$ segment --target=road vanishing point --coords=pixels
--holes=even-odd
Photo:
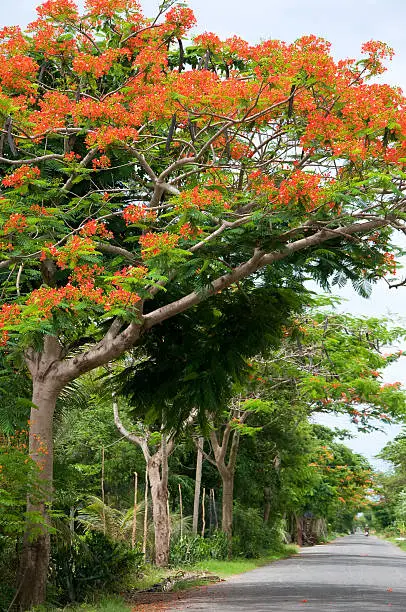
[[[394,545],[381,540],[374,536],[350,535],[336,540],[330,544],[304,548],[297,555],[231,578],[225,582],[203,588],[190,599],[186,597],[170,607],[169,611],[206,612],[267,612],[271,610],[276,612],[343,612],[381,612],[389,610],[401,610],[406,612],[406,554]]]

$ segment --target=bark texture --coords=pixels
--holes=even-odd
[[[153,521],[154,525],[155,549],[155,564],[159,567],[167,567],[169,563],[170,533],[170,519],[168,511],[168,491],[167,480],[161,476],[162,467],[160,458],[157,453],[150,458],[148,465],[148,470],[151,492]]]
[[[60,354],[60,348],[55,338],[51,337],[46,339],[43,352],[39,354],[32,354],[26,358],[32,375],[33,384],[32,407],[30,417],[29,454],[38,467],[38,485],[36,495],[30,495],[27,501],[27,519],[19,571],[16,601],[16,607],[21,610],[27,610],[36,605],[40,604],[45,600],[48,568],[50,556],[50,538],[48,526],[48,508],[52,498],[53,460],[53,417],[57,398],[61,388],[59,381],[53,374],[53,364]]]

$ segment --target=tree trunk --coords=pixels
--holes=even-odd
[[[197,534],[198,527],[199,509],[200,495],[202,475],[202,462],[203,458],[202,451],[204,440],[203,436],[198,438],[197,455],[196,465],[195,482],[194,500],[193,513],[193,519],[192,528],[193,534]]]
[[[296,524],[296,538],[298,546],[302,546],[303,544],[303,527],[302,518],[300,517],[295,516]]]
[[[233,512],[233,499],[234,477],[234,473],[229,470],[224,470],[221,472],[222,484],[222,530],[227,536],[229,547],[229,555],[231,558],[232,550],[232,534]]]
[[[31,495],[27,501],[27,520],[23,546],[20,562],[18,586],[16,601],[17,609],[26,610],[45,601],[47,577],[50,555],[50,539],[48,527],[48,506],[51,500],[53,472],[53,417],[56,401],[59,391],[55,383],[51,378],[43,380],[33,378],[33,395],[32,400],[35,407],[31,408],[30,423],[29,448],[30,456],[38,466],[39,472],[39,486],[35,498]],[[42,523],[38,523],[38,518],[42,518]]]
[[[269,521],[271,508],[271,488],[269,487],[264,487],[264,522],[266,525]]]
[[[164,482],[160,474],[160,459],[153,455],[148,462],[148,474],[150,483],[155,540],[155,562],[158,567],[167,567],[169,563],[170,530],[170,526],[167,499],[168,501],[168,494],[167,483]]]

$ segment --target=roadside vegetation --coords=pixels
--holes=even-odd
[[[388,463],[388,469],[384,472],[375,475],[377,498],[372,505],[368,518],[370,519],[372,525],[381,536],[398,545],[401,549],[406,551],[406,434],[402,431],[392,442],[388,443],[380,453],[379,457]]]

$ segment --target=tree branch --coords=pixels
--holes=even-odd
[[[45,155],[36,157],[28,159],[24,159],[16,160],[0,157],[0,163],[8,164],[12,166],[27,165],[38,163],[49,160],[53,159],[60,160],[64,160],[64,155],[58,154],[49,154]]]
[[[97,243],[96,247],[98,251],[103,253],[121,256],[133,263],[137,264],[140,262],[135,255],[129,251],[121,247],[112,245],[107,243]]]
[[[213,466],[217,467],[215,460],[214,460],[204,451],[202,446],[199,444],[198,440],[196,441],[195,439],[195,444],[197,449],[202,453],[203,458],[213,465]]]
[[[88,163],[90,163],[97,153],[98,151],[98,147],[94,147],[92,150],[91,148],[85,157],[84,157],[80,163],[81,168],[82,167],[86,167]],[[73,173],[68,179],[65,183],[62,188],[62,190],[67,191],[69,191],[71,186],[72,186],[73,181],[77,175],[77,173]]]
[[[88,372],[95,368],[114,360],[135,344],[141,335],[142,323],[134,321],[128,324],[123,331],[119,332],[124,323],[117,318],[112,324],[103,339],[85,352],[60,362],[57,366],[55,375],[59,377],[65,384],[84,373]],[[142,317],[140,310],[140,318]]]
[[[232,442],[229,457],[228,465],[227,466],[231,472],[234,472],[236,464],[237,457],[239,446],[240,436],[240,432],[236,430],[233,431]]]
[[[134,444],[138,445],[141,449],[144,455],[145,461],[148,462],[150,458],[150,454],[146,440],[128,431],[123,424],[121,420],[119,414],[117,398],[113,395],[113,408],[114,422],[116,427],[123,437]]]

